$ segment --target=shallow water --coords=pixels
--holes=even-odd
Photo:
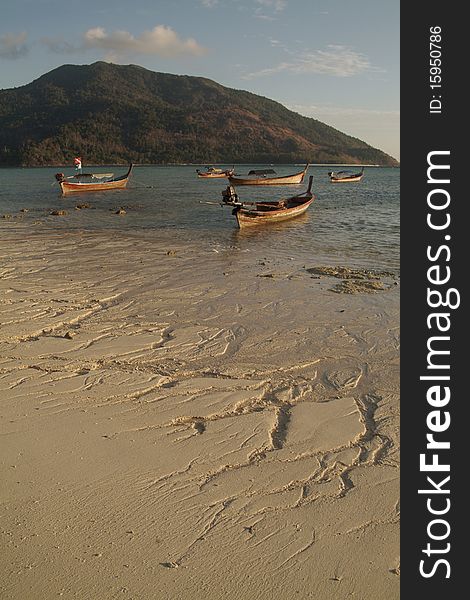
[[[183,166],[154,166],[136,167],[128,189],[102,193],[79,194],[62,198],[54,178],[57,168],[0,169],[0,215],[12,215],[0,220],[0,231],[20,229],[32,224],[39,231],[61,230],[90,231],[117,230],[134,236],[179,242],[189,242],[204,249],[252,252],[253,256],[272,257],[312,264],[338,264],[377,269],[399,270],[399,192],[400,170],[391,168],[368,168],[361,183],[331,184],[327,174],[331,167],[310,167],[308,174],[314,176],[313,190],[317,198],[305,215],[279,224],[239,231],[230,208],[204,203],[220,201],[222,191],[227,184],[225,179],[197,180],[194,166]],[[307,180],[299,186],[281,186],[261,188],[241,187],[236,190],[241,200],[274,199],[296,195],[306,190]],[[274,167],[279,176],[299,171],[301,166],[279,165]],[[236,165],[236,173],[246,174],[253,165]],[[66,209],[66,216],[50,216],[51,210]],[[116,176],[124,173],[126,167],[112,167]],[[88,203],[91,208],[76,210],[75,205]],[[118,207],[125,207],[126,215],[115,215]],[[110,167],[99,167],[96,172],[108,172]],[[62,169],[69,175],[73,170]]]

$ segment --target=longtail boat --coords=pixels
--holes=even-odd
[[[359,173],[354,173],[350,171],[346,171],[330,172],[328,174],[332,183],[359,182],[363,178],[364,172],[364,166]]]
[[[278,177],[268,177],[269,173],[275,172],[271,170],[265,171],[250,171],[248,178],[244,178],[229,176],[229,183],[234,186],[251,185],[275,185],[298,184],[302,183],[309,166],[308,162],[303,170],[297,173],[290,175]]]
[[[210,167],[206,167],[206,171],[201,171],[197,168],[196,170],[198,178],[222,178],[229,177],[234,174],[234,168],[230,169],[224,170],[218,168]]]
[[[312,188],[313,176],[310,176],[309,181],[308,188],[304,193],[288,198],[275,201],[241,202],[235,192],[234,188],[230,185],[222,192],[223,200],[223,204],[233,207],[232,214],[236,217],[237,223],[239,228],[250,226],[275,223],[296,217],[304,213],[315,199],[315,195],[311,191]]]
[[[129,168],[126,174],[115,178],[113,173],[78,173],[72,176],[67,177],[62,173],[57,173],[55,177],[59,184],[63,195],[79,192],[92,192],[105,191],[125,188],[128,182],[134,165],[130,164]]]

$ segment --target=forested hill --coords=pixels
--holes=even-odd
[[[281,162],[340,163],[358,163],[396,165],[395,159],[361,141],[311,118],[304,117],[271,100],[248,92],[231,89],[205,78],[158,73],[133,65],[119,65],[97,62],[90,65],[64,65],[21,87],[0,91],[0,165],[25,165],[29,166],[70,164],[74,156],[82,156],[85,164],[154,163],[277,163]]]

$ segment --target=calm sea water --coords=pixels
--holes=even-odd
[[[305,215],[284,223],[239,231],[230,208],[204,203],[221,201],[221,192],[227,184],[226,179],[197,180],[194,166],[136,166],[128,189],[104,193],[82,194],[61,198],[54,177],[58,168],[0,169],[0,215],[9,214],[13,217],[0,220],[0,233],[34,223],[38,230],[114,230],[148,238],[188,241],[193,244],[215,249],[235,247],[258,254],[302,261],[311,264],[337,264],[370,268],[398,270],[399,266],[399,192],[400,170],[391,168],[366,168],[363,180],[355,184],[331,184],[327,174],[331,167],[310,167],[308,174],[314,176],[313,190],[317,198]],[[261,188],[240,187],[237,191],[241,200],[274,199],[296,195],[306,189],[308,178],[300,186],[281,186]],[[265,165],[275,169],[279,176],[299,171],[302,167],[291,165]],[[236,165],[236,174],[246,174],[253,165]],[[50,216],[53,209],[66,209],[67,216]],[[75,210],[76,203],[88,203],[91,209]],[[125,167],[113,167],[111,171],[118,175],[125,173]],[[121,207],[125,208],[126,215],[116,215],[114,211]],[[97,172],[110,172],[109,168],[93,168]],[[73,173],[72,169],[61,169],[67,174]],[[29,209],[21,214],[20,209]]]

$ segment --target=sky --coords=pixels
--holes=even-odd
[[[3,3],[0,25],[0,89],[23,86],[62,64],[90,64],[99,60],[120,64],[136,64],[153,71],[206,77],[232,88],[245,90],[270,98],[303,115],[312,117],[366,142],[399,159],[399,8],[400,0],[235,0],[80,0],[76,3],[53,0],[17,0]]]

